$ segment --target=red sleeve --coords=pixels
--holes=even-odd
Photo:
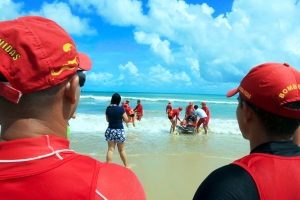
[[[97,191],[107,199],[112,199],[133,200],[146,200],[145,192],[141,183],[135,174],[130,170],[122,166],[115,164],[112,163],[108,164],[104,164],[100,169],[98,177],[97,186]],[[103,200],[98,193],[95,198]]]

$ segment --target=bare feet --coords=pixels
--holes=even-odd
[[[126,168],[131,169],[131,167],[132,166],[129,165],[125,166]]]

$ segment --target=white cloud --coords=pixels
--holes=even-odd
[[[111,24],[123,26],[141,24],[145,23],[145,18],[142,13],[142,2],[137,0],[83,0],[70,0],[69,2],[74,6],[78,5],[83,6],[84,9],[89,10],[92,5],[97,10],[98,14],[106,18]]]
[[[164,85],[164,83],[177,85],[181,85],[183,84],[187,85],[191,85],[191,80],[189,76],[184,72],[183,71],[178,73],[178,72],[173,74],[168,70],[159,65],[156,66],[152,67],[151,66],[149,73],[149,77],[148,81],[153,82],[151,83],[156,83],[159,85]]]
[[[167,63],[173,62],[174,61],[174,57],[172,55],[171,51],[169,47],[170,46],[170,42],[166,40],[162,41],[157,34],[147,34],[143,32],[135,32],[134,35],[136,41],[141,44],[147,44],[151,45],[151,49],[157,54],[161,56],[166,62]]]
[[[136,66],[131,62],[129,61],[126,65],[122,66],[124,65],[119,65],[119,68],[122,73],[130,74],[135,75],[137,76],[138,74],[138,70]]]
[[[288,62],[300,71],[300,20],[300,3],[296,4],[295,0],[268,0],[264,1],[258,0],[234,0],[231,10],[225,13],[213,18],[216,8],[209,6],[205,3],[201,4],[189,4],[182,0],[148,0],[147,5],[149,9],[144,14],[141,3],[145,1],[129,0],[70,0],[71,3],[90,11],[95,10],[106,22],[120,26],[133,26],[133,36],[137,43],[147,45],[157,55],[164,59],[165,63],[153,58],[151,54],[147,56],[154,61],[148,75],[151,75],[147,80],[169,84],[175,79],[187,79],[186,84],[192,83],[189,78],[198,73],[201,78],[195,80],[200,81],[204,80],[208,83],[231,82],[239,82],[244,75],[254,66],[263,62],[273,61],[278,62]],[[179,72],[183,68],[185,72]]]
[[[20,16],[25,14],[25,13],[21,11],[21,9],[23,5],[22,3],[14,3],[13,1],[9,0],[1,0],[0,3],[0,21],[7,20],[9,20],[14,19]]]
[[[113,78],[114,77],[113,74],[107,73],[100,73],[90,72],[92,73],[87,73],[87,81],[91,83],[93,85],[99,85],[97,84],[106,85],[114,85]]]
[[[190,58],[186,58],[186,60],[189,64],[190,63],[191,66],[190,67],[192,73],[195,77],[199,78],[201,77],[199,63],[197,59]]]
[[[56,2],[54,3],[48,4],[50,3],[44,3],[42,7],[39,11],[33,11],[29,13],[32,15],[39,15],[51,19],[55,21],[67,31],[68,33],[76,35],[85,35],[96,34],[96,30],[94,28],[90,27],[88,23],[89,23],[88,19],[82,18],[78,16],[73,15],[71,10],[68,4],[64,3]]]

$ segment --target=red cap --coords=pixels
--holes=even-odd
[[[0,71],[5,77],[9,83],[4,82],[0,82],[0,95],[17,104],[21,95],[45,89],[61,83],[76,74],[78,69],[87,70],[91,69],[92,64],[90,58],[85,54],[77,52],[74,42],[68,33],[55,22],[45,18],[37,16],[27,16],[12,20],[4,21],[0,22],[0,67]]]
[[[295,69],[285,62],[284,64],[278,63],[265,63],[251,69],[247,75],[242,80],[239,87],[229,91],[226,96],[230,97],[238,93],[243,96],[246,100],[263,109],[271,113],[281,116],[289,118],[300,119],[300,110],[293,109],[284,107],[283,105],[291,102],[300,101],[300,72]]]

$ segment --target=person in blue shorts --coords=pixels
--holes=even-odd
[[[111,100],[111,104],[107,107],[106,112],[106,120],[109,124],[108,123],[108,127],[105,132],[105,136],[106,140],[108,143],[108,149],[106,159],[107,163],[111,163],[115,149],[116,143],[118,148],[119,153],[124,165],[126,168],[130,168],[127,162],[127,159],[125,151],[125,140],[126,140],[124,128],[122,122],[128,123],[128,120],[127,115],[123,107],[119,105],[121,101],[121,97],[118,93],[114,93],[116,94],[113,94]]]

